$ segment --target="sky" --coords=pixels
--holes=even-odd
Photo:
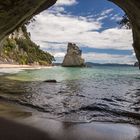
[[[44,50],[49,52],[55,56],[56,62],[62,62],[64,57],[66,53],[67,47],[68,42],[76,43],[82,51],[82,56],[86,62],[103,63],[113,63],[128,64],[132,64],[136,61],[135,54],[132,47],[132,31],[124,28],[120,28],[120,25],[117,23],[121,20],[124,13],[119,7],[112,3],[105,0],[58,0],[56,4],[53,6],[35,17],[36,21],[32,23],[28,26],[28,30],[31,34],[32,40],[38,44]]]

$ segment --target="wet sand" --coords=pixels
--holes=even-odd
[[[2,136],[6,137],[5,138],[4,140],[8,140],[8,136],[10,138],[9,136],[12,135],[12,138],[15,140],[20,137],[21,140],[27,139],[27,137],[34,138],[41,138],[42,140],[46,139],[47,140],[139,140],[140,138],[140,127],[135,125],[117,123],[99,122],[85,123],[81,123],[63,122],[50,119],[46,117],[42,116],[37,113],[32,112],[32,110],[21,109],[23,108],[21,107],[13,104],[11,105],[10,103],[0,102],[0,116],[7,118],[15,122],[15,121],[19,123],[16,123],[10,122],[1,118],[0,119],[1,124],[0,131],[1,129],[0,138],[4,138]],[[36,134],[38,134],[38,137],[36,137]],[[2,135],[5,133],[7,135]]]
[[[140,139],[139,134],[140,134],[140,130],[138,126],[131,125],[129,124],[125,124],[102,122],[83,123],[74,123],[68,122],[70,123],[56,121],[43,118],[40,118],[32,117],[26,120],[27,122],[25,123],[29,124],[34,127],[45,132],[55,140],[138,140]]]

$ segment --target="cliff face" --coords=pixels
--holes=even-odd
[[[46,9],[51,6],[57,1],[55,0],[14,0],[0,0],[0,40],[1,40],[8,34],[23,23],[28,20],[36,14],[37,14],[45,9]],[[139,0],[107,0],[114,3],[123,9],[126,13],[129,18],[132,25],[133,35],[134,41],[133,46],[137,56],[139,63],[140,61],[140,4]]]
[[[54,60],[54,57],[50,54],[48,52],[44,52],[44,51],[40,49],[40,47],[33,42],[30,38],[30,34],[27,31],[25,26],[22,26],[16,30],[11,34],[5,38],[1,44],[0,53],[0,63],[17,64],[24,64],[47,65],[51,65],[53,60]]]
[[[67,67],[79,67],[84,66],[84,59],[80,56],[82,55],[82,51],[80,50],[78,46],[75,45],[77,44],[69,43],[68,44],[67,53],[64,58],[62,65],[62,66]]]
[[[21,24],[27,21],[35,15],[44,10],[48,8],[53,5],[56,1],[57,0],[0,0],[0,34],[0,40],[6,35],[12,32],[19,26],[21,26]]]

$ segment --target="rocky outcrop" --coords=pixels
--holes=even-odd
[[[0,3],[0,40],[7,35],[15,30],[16,28],[20,26],[25,22],[31,19],[33,16],[46,9],[53,5],[56,1],[57,0],[1,0]]]
[[[81,57],[82,53],[82,52],[77,45],[72,43],[68,43],[67,53],[64,58],[62,65],[62,66],[67,67],[80,67],[84,66],[84,59]]]
[[[53,5],[56,1],[57,0],[1,0],[0,3],[0,40],[19,26],[28,20],[35,15],[44,10],[48,8]],[[132,26],[133,36],[134,41],[133,46],[136,53],[136,56],[139,62],[140,62],[140,4],[139,0],[107,0],[114,3],[123,9],[126,13],[130,20]]]
[[[47,66],[52,65],[52,61],[54,61],[54,57],[51,54],[40,49],[40,46],[39,46],[32,41],[30,37],[30,33],[28,33],[25,25],[22,26],[15,30],[15,31],[5,38],[1,44],[0,51],[0,64],[15,64],[38,65],[43,65]]]

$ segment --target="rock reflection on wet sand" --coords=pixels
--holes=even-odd
[[[52,120],[50,120],[43,118],[32,117],[27,119],[23,121],[27,122],[26,123],[31,125],[44,131],[48,134],[55,140],[139,140],[139,135],[140,129],[137,127],[133,125],[128,124],[108,123],[101,122],[83,123],[69,123]]]
[[[1,102],[0,103],[0,117],[2,117],[7,118],[11,120],[18,121],[18,123],[24,124],[27,129],[34,128],[35,128],[39,131],[46,132],[42,134],[44,134],[48,137],[45,138],[48,138],[52,140],[139,140],[140,128],[137,126],[132,125],[128,124],[100,122],[85,123],[81,123],[63,122],[45,118],[46,117],[42,115],[37,113],[36,114],[30,110],[24,109],[19,106],[12,104]],[[11,131],[9,126],[5,126],[9,129],[6,129]],[[16,126],[15,129],[12,133],[16,133]],[[29,128],[27,126],[30,126]],[[33,115],[31,114],[34,113]]]

